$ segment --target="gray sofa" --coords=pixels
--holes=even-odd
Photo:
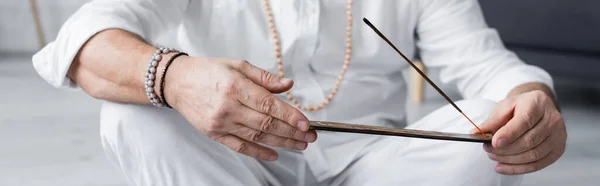
[[[575,1],[553,0],[480,0],[484,14],[489,25],[498,30],[507,47],[518,54],[526,62],[543,68],[556,77],[597,82],[600,78],[600,0],[581,0]]]

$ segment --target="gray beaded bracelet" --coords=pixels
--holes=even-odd
[[[165,106],[158,96],[156,94],[154,90],[157,68],[159,63],[162,59],[162,54],[166,54],[172,52],[176,52],[178,51],[172,48],[168,48],[160,47],[154,54],[149,62],[148,67],[145,78],[145,87],[146,93],[152,104],[153,105],[157,107],[163,107]]]

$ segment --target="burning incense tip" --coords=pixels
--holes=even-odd
[[[487,134],[482,131],[471,119],[462,112],[460,113],[476,128],[482,135],[487,136]]]

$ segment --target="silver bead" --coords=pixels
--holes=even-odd
[[[154,93],[154,90],[151,88],[146,88],[146,92],[153,93]]]
[[[178,51],[177,50],[173,48],[169,48],[169,51],[174,52]]]
[[[169,49],[168,48],[164,48],[163,50],[162,48],[162,53],[164,54],[169,53]]]
[[[150,63],[151,65],[151,67],[157,67],[158,65],[158,61],[160,61],[160,59],[159,59],[155,61],[154,60]]]
[[[147,95],[151,98],[156,98],[156,94],[152,93],[150,93]]]
[[[152,81],[148,81],[145,83],[149,86],[154,86],[154,82]]]
[[[161,55],[154,55],[153,58],[153,60],[158,61],[159,61],[163,58],[162,57]]]
[[[149,74],[148,77],[148,79],[153,80],[155,79],[155,75],[153,74]]]
[[[156,68],[155,67],[151,67],[150,69],[149,67],[149,72],[154,73],[156,72]]]

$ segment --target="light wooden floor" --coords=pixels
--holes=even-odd
[[[1,57],[0,62],[0,185],[53,186],[90,186],[125,185],[122,176],[105,158],[99,143],[98,121],[99,101],[92,99],[81,93],[53,89],[39,78],[33,70],[28,58],[11,58]],[[565,105],[564,111],[569,127],[569,145],[566,153],[560,161],[547,169],[527,176],[524,185],[555,186],[569,185],[576,186],[596,186],[600,181],[600,114],[599,107],[587,107],[583,104]],[[420,112],[411,112],[411,119],[417,119],[429,110],[436,108],[445,103],[440,98],[427,101],[420,106]],[[430,93],[425,97],[436,97],[435,93]]]

